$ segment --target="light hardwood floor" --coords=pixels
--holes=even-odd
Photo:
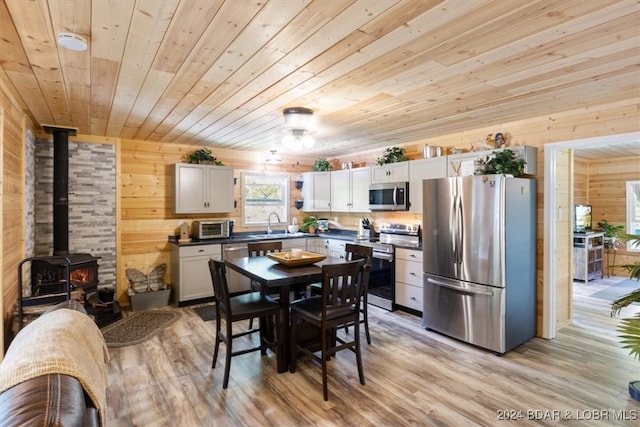
[[[399,311],[390,312],[370,307],[372,343],[369,347],[363,338],[363,351],[366,385],[359,385],[354,355],[343,351],[329,363],[329,402],[323,402],[320,367],[309,360],[299,361],[296,374],[275,372],[275,355],[254,353],[233,358],[229,388],[222,391],[223,356],[214,371],[210,369],[215,322],[203,322],[191,308],[172,308],[182,313],[182,318],[151,340],[135,346],[110,349],[111,360],[108,366],[108,426],[307,426],[402,426],[406,425],[447,426],[494,425],[640,426],[640,404],[629,397],[627,387],[629,380],[640,379],[640,362],[631,358],[619,345],[615,332],[617,319],[610,319],[608,302],[589,297],[590,289],[574,297],[574,323],[560,330],[555,340],[533,339],[501,357],[425,330],[419,318]],[[634,307],[622,313],[628,315],[638,309]],[[502,422],[505,417],[519,419]]]

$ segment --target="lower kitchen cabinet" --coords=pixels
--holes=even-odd
[[[329,255],[329,239],[317,238],[308,238],[306,244],[307,242],[307,250],[312,252],[325,255]]]
[[[303,238],[296,238],[292,239],[283,239],[282,244],[283,251],[291,251],[291,249],[300,249],[304,251],[308,250],[307,249],[307,239]]]
[[[197,300],[213,297],[214,293],[208,264],[208,260],[211,258],[218,260],[222,260],[222,252],[220,244],[212,244],[210,245],[205,245],[183,246],[171,245],[171,268],[173,283],[174,302],[179,306],[187,305],[191,302],[198,302]]]
[[[423,309],[423,283],[422,252],[420,251],[401,248],[396,248],[395,277],[395,304],[399,306],[407,308],[422,313]]]

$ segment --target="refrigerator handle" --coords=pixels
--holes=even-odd
[[[457,216],[457,233],[456,238],[457,236],[458,241],[456,245],[458,254],[457,263],[462,265],[464,249],[463,247],[464,241],[464,220],[462,208],[462,198],[458,195]]]
[[[493,296],[493,291],[483,291],[465,288],[447,283],[428,277],[427,282],[434,285],[448,288],[463,293],[480,295]]]
[[[452,202],[452,207],[450,211],[449,225],[449,229],[452,230],[453,237],[451,241],[452,258],[454,263],[457,263],[458,259],[457,252],[457,222],[456,213],[457,196],[454,194]]]

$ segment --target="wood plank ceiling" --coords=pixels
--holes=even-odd
[[[284,124],[282,109],[300,105],[314,110],[317,121],[314,136],[318,142],[307,154],[331,156],[413,142],[433,137],[582,107],[638,99],[640,90],[640,6],[636,0],[312,0],[32,0],[4,0],[0,5],[0,71],[33,122],[77,127],[82,134],[192,144],[256,151],[279,150]],[[90,42],[84,53],[59,48],[55,36],[63,30],[79,34]]]

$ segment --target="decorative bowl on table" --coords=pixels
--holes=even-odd
[[[269,258],[281,264],[288,266],[299,266],[311,264],[324,260],[326,257],[326,255],[318,254],[313,252],[301,251],[299,256],[294,256],[292,252],[274,252],[266,254]]]

